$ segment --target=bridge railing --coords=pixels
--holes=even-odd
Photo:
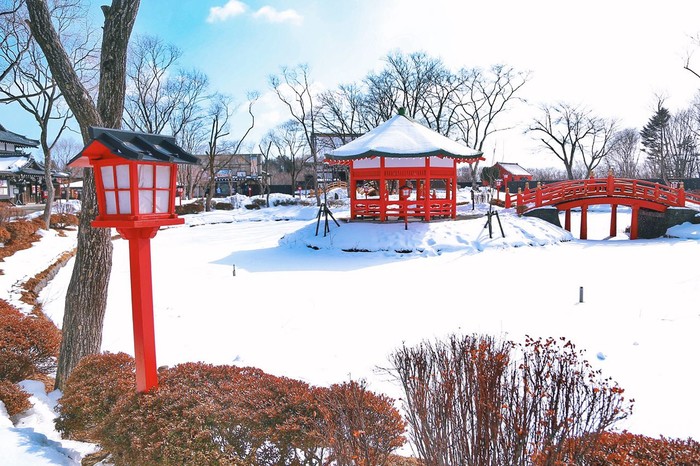
[[[600,197],[615,197],[649,201],[669,206],[685,207],[688,203],[700,206],[700,196],[686,193],[682,184],[677,188],[657,183],[634,179],[616,178],[610,175],[605,178],[592,178],[577,180],[571,180],[543,185],[538,184],[533,190],[526,187],[525,191],[520,190],[514,195],[506,192],[505,201],[505,207],[512,207],[514,203],[520,212],[541,206],[554,205],[573,200]]]

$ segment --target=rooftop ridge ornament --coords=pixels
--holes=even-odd
[[[114,228],[129,244],[132,305],[137,391],[144,392],[158,386],[156,365],[151,268],[150,239],[154,237],[161,226],[184,224],[184,220],[178,217],[175,211],[175,197],[177,190],[177,164],[198,164],[197,158],[178,147],[173,137],[106,128],[90,127],[88,131],[91,140],[76,157],[69,162],[69,166],[94,168],[98,213],[91,226],[99,228]]]

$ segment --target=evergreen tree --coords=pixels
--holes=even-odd
[[[668,138],[669,126],[671,118],[670,112],[659,102],[658,107],[656,112],[641,131],[641,142],[644,147],[643,151],[647,153],[647,160],[651,173],[662,178],[667,185],[668,183],[668,171],[667,167],[668,157]]]

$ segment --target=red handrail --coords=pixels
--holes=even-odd
[[[700,209],[700,196],[686,193],[682,184],[677,188],[643,180],[620,178],[615,178],[611,175],[606,178],[591,178],[579,180],[570,180],[542,185],[538,183],[535,189],[526,188],[525,192],[519,191],[516,195],[506,194],[505,207],[513,206],[513,201],[520,212],[541,206],[555,205],[565,202],[585,199],[609,197],[648,201],[667,206],[684,207],[696,207]]]

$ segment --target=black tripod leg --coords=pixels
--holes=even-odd
[[[500,218],[498,214],[498,212],[495,212],[496,217],[498,221],[499,227],[503,238],[504,237],[505,237],[504,231],[501,223]]]
[[[317,216],[317,222],[316,227],[315,236],[318,236],[318,233],[320,222],[322,211],[322,207],[320,207]]]

